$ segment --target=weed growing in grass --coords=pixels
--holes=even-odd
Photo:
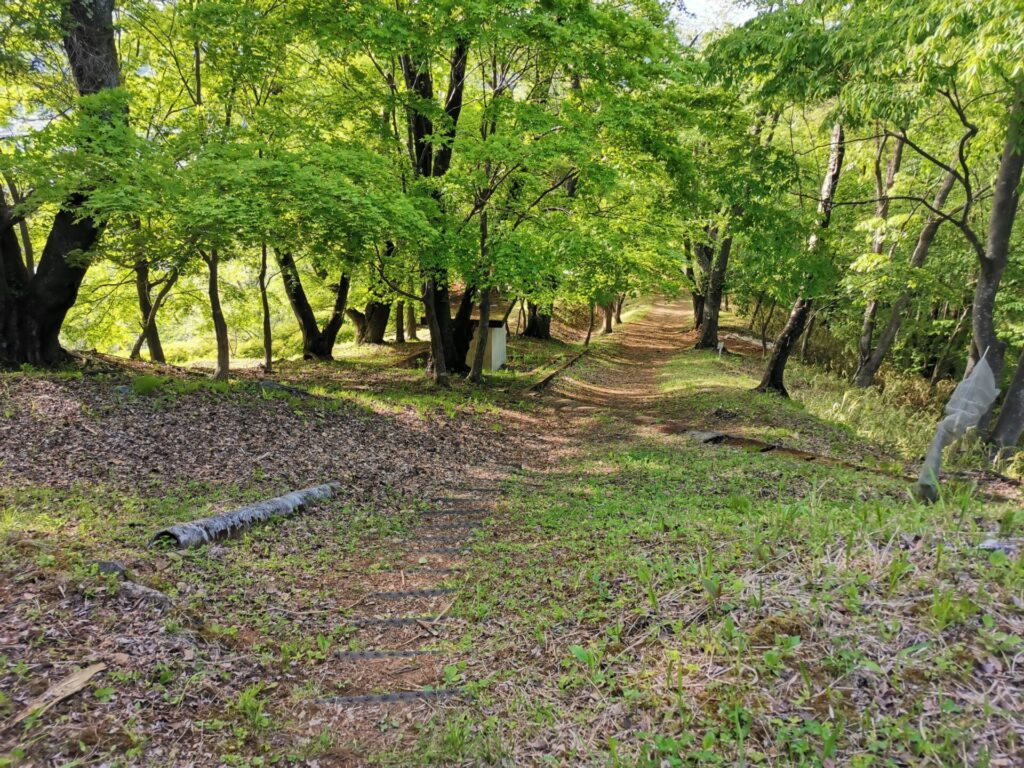
[[[1004,608],[1024,583],[1024,568],[1010,559],[998,566],[974,548],[982,532],[1013,531],[1016,516],[980,500],[966,488],[953,488],[939,505],[926,508],[910,500],[899,481],[771,456],[679,444],[657,445],[633,441],[585,458],[512,494],[508,512],[521,531],[519,539],[495,544],[472,577],[474,602],[488,604],[510,630],[493,641],[492,658],[502,660],[483,707],[455,715],[458,723],[472,723],[473,739],[445,737],[445,724],[431,731],[418,756],[472,762],[482,742],[516,754],[517,745],[555,740],[568,731],[583,751],[561,752],[560,760],[620,765],[823,764],[875,765],[897,753],[913,761],[962,762],[962,754],[1005,753],[1016,749],[1008,726],[1015,716],[982,703],[994,679],[980,674],[977,659],[996,658],[1002,670],[1024,647],[1019,624]],[[927,732],[907,726],[937,691],[958,707],[929,711]],[[519,707],[518,696],[540,696],[553,706],[543,714]],[[966,687],[982,697],[966,707],[955,695]],[[1003,674],[997,683],[1008,696],[1014,684]],[[546,671],[554,661],[560,669],[556,679]],[[885,700],[874,695],[880,685],[890,692]],[[763,489],[778,488],[766,501]]]
[[[261,681],[250,685],[240,692],[233,706],[234,710],[250,728],[257,732],[261,732],[269,726],[271,721],[270,717],[265,711],[266,701],[261,695],[268,687]]]

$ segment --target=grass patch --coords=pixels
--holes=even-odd
[[[1021,536],[1021,519],[1005,506],[983,501],[968,484],[948,484],[937,506],[918,505],[899,480],[772,455],[695,445],[678,438],[653,440],[606,421],[592,447],[553,472],[515,481],[491,544],[478,545],[478,559],[454,610],[476,620],[462,640],[486,660],[474,702],[438,715],[413,750],[378,755],[384,764],[579,764],[616,766],[998,764],[1020,753],[1020,680],[1012,671],[1024,644],[1024,624],[1016,607],[1024,584],[1022,559],[978,548],[985,538]],[[686,351],[664,369],[662,410],[667,418],[716,418],[741,430],[834,451],[880,451],[850,427],[823,420],[804,404],[756,395],[749,360]]]

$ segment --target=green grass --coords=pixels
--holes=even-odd
[[[604,441],[550,473],[513,482],[502,520],[503,542],[479,546],[477,565],[454,610],[475,620],[463,641],[483,659],[473,702],[437,716],[413,750],[377,756],[385,764],[511,764],[616,766],[994,764],[1020,754],[1020,687],[1010,671],[1024,648],[1024,625],[1016,608],[1024,587],[1023,561],[976,547],[988,536],[1020,536],[1023,518],[1005,505],[984,502],[966,485],[948,484],[938,505],[924,506],[912,500],[901,480],[778,456],[696,445],[678,437],[647,437],[610,423],[601,427]],[[872,443],[849,426],[823,420],[807,405],[753,394],[750,361],[687,351],[666,368],[663,383],[665,417],[697,418],[719,407],[736,413],[729,422],[756,435],[784,429],[785,439],[823,450],[871,450]]]

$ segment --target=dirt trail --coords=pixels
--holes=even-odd
[[[464,568],[471,565],[473,535],[498,533],[482,526],[500,489],[498,484],[508,468],[469,469],[464,485],[435,500],[422,516],[422,522],[394,544],[398,567],[361,578],[361,599],[353,607],[352,621],[361,629],[356,637],[358,650],[337,655],[338,676],[347,681],[342,695],[320,700],[316,713],[306,713],[314,723],[331,721],[350,737],[371,745],[379,741],[380,722],[388,721],[406,733],[445,706],[444,700],[460,697],[459,684],[445,679],[445,666],[465,662],[470,676],[477,665],[472,652],[445,649],[446,641],[458,638],[463,619],[449,613]],[[539,399],[541,408],[516,429],[530,433],[530,440],[538,449],[523,457],[525,469],[542,472],[553,468],[569,453],[588,443],[596,412],[637,417],[659,397],[658,377],[663,365],[692,341],[682,329],[687,325],[689,312],[684,306],[658,303],[642,318],[616,326],[611,339],[597,342],[589,356],[557,377]],[[361,764],[362,755],[344,751],[339,757],[344,765]]]
[[[596,345],[587,365],[572,368],[556,380],[547,391],[546,400],[557,409],[585,413],[598,409],[619,411],[644,410],[659,398],[659,380],[661,369],[670,359],[692,343],[691,335],[684,330],[689,325],[690,311],[685,305],[660,302],[654,305],[643,318],[616,326],[610,340],[615,343]]]

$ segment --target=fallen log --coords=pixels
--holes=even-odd
[[[304,510],[307,503],[331,497],[339,487],[340,483],[329,483],[297,491],[206,518],[170,526],[155,533],[150,544],[168,544],[181,548],[189,548],[229,537],[256,524],[267,520],[274,516],[289,516]]]
[[[560,364],[552,371],[539,380],[529,385],[520,392],[522,396],[534,395],[544,389],[559,375],[572,366],[591,350],[588,347]]]

